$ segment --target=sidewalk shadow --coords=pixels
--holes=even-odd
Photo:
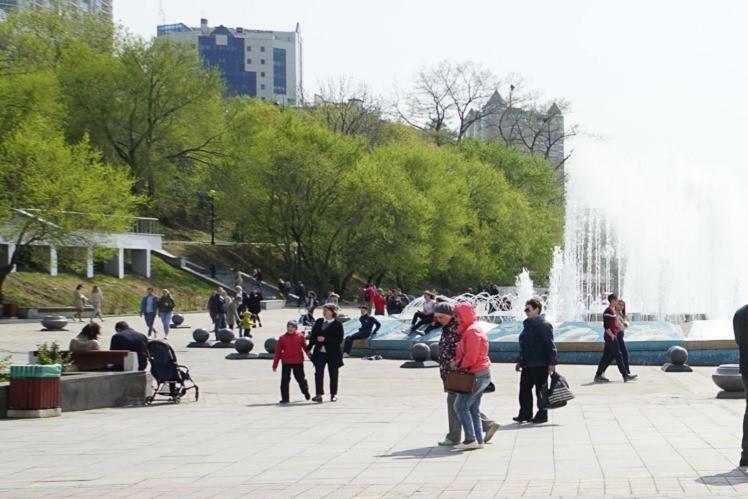
[[[515,422],[508,424],[502,424],[499,431],[515,431],[519,430],[536,428],[551,427],[556,427],[560,425],[554,423],[546,423],[538,424],[526,423],[522,424]]]
[[[319,404],[303,401],[299,401],[297,402],[292,402],[287,404],[273,403],[267,403],[247,404],[246,407],[271,407],[275,406],[280,407],[303,407],[315,405],[321,405]]]
[[[416,459],[430,459],[446,457],[452,455],[456,452],[453,447],[443,446],[432,446],[430,447],[425,447],[402,450],[393,452],[388,454],[376,455],[373,457],[380,458]]]
[[[730,478],[734,481],[738,480],[741,483],[748,483],[748,472],[738,467],[730,471],[714,475],[702,476],[695,480],[698,483],[713,486],[732,486],[735,484],[730,482]]]

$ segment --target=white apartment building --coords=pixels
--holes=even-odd
[[[247,95],[283,105],[294,106],[301,104],[303,86],[302,43],[298,22],[294,31],[276,31],[249,29],[241,27],[229,28],[222,25],[209,28],[207,19],[201,19],[200,27],[189,27],[182,23],[157,26],[157,35],[181,43],[188,43],[199,52],[205,65],[217,68],[221,73],[225,81],[228,94]]]

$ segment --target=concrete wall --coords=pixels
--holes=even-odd
[[[63,412],[76,411],[113,407],[139,406],[144,405],[145,399],[150,391],[150,375],[143,371],[134,372],[112,372],[78,373],[63,376],[61,380],[61,407]],[[8,383],[0,383],[0,419],[6,418],[10,391]]]

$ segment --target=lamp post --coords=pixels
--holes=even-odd
[[[215,197],[216,191],[211,189],[208,193],[210,199],[211,213],[211,245],[215,245]]]

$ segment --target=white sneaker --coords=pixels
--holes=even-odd
[[[481,444],[477,443],[477,441],[472,441],[474,442],[466,443],[461,443],[455,446],[454,449],[461,451],[471,450],[475,450],[481,448]]]

